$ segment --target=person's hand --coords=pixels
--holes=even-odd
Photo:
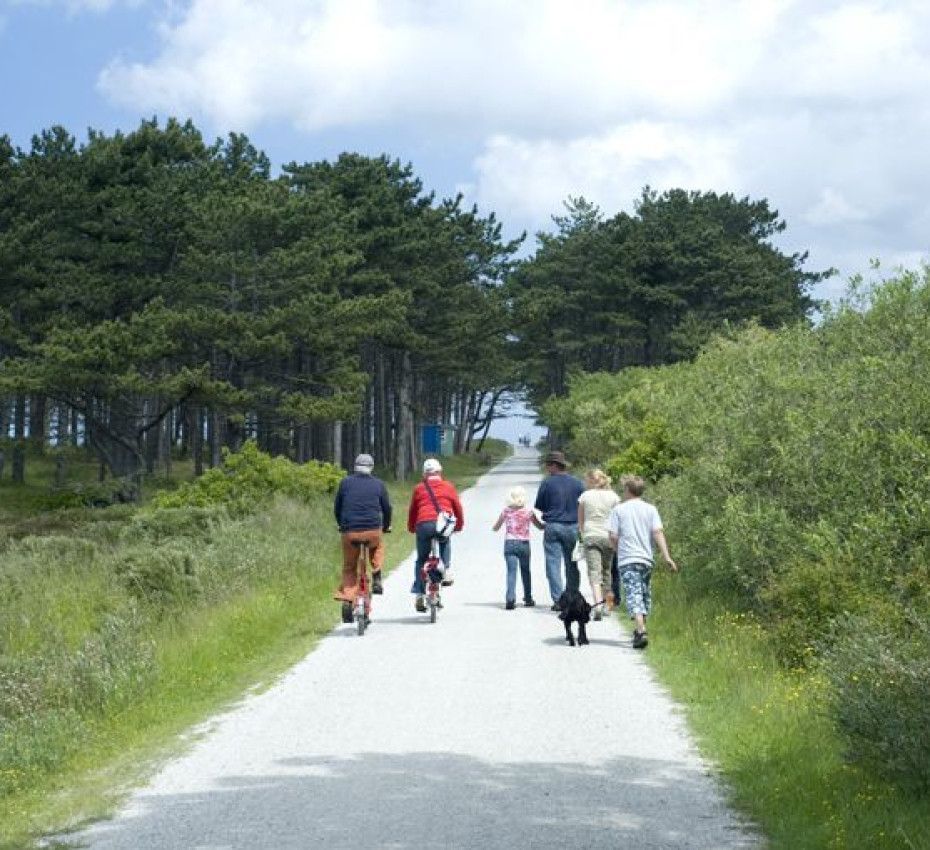
[[[679,568],[675,562],[675,561],[670,558],[667,558],[666,562],[670,570],[677,573],[679,570]]]

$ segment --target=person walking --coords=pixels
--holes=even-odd
[[[600,469],[592,469],[585,476],[586,489],[579,499],[578,516],[578,528],[587,567],[594,608],[593,617],[596,621],[602,619],[602,609],[613,610],[614,596],[611,587],[611,566],[614,550],[609,536],[608,521],[611,511],[621,500],[610,487],[611,479]]]
[[[334,598],[342,603],[342,615],[345,622],[352,622],[352,607],[358,591],[358,543],[367,542],[372,572],[372,594],[383,594],[382,571],[384,560],[383,534],[390,531],[392,519],[392,507],[389,495],[383,482],[373,475],[374,460],[370,454],[361,453],[357,456],[354,463],[354,472],[340,482],[334,501],[334,512],[341,534],[343,554],[342,580]]]
[[[451,585],[453,581],[451,565],[452,550],[450,537],[437,537],[436,524],[440,511],[452,513],[455,518],[454,532],[460,532],[464,526],[464,512],[456,490],[452,483],[442,478],[442,466],[436,458],[427,458],[423,465],[423,478],[413,491],[408,512],[408,531],[416,535],[417,558],[415,562],[412,592],[416,594],[415,607],[418,612],[426,611],[425,588],[421,572],[423,565],[430,555],[433,538],[438,539],[440,557],[445,567],[444,585]]]
[[[506,568],[505,610],[514,610],[516,602],[516,574],[519,566],[523,591],[524,607],[535,607],[531,589],[530,558],[530,524],[544,530],[544,525],[537,517],[534,511],[526,507],[526,490],[518,485],[509,492],[508,503],[492,527],[495,532],[505,525],[505,536],[504,553]]]
[[[540,513],[545,526],[544,535],[544,549],[547,580],[552,601],[552,611],[559,610],[557,602],[566,586],[570,590],[579,590],[580,576],[578,568],[572,557],[578,531],[578,500],[584,491],[582,481],[567,473],[567,462],[562,452],[554,451],[546,455],[545,464],[547,476],[540,485],[534,506]],[[565,565],[565,582],[562,577],[562,561]]]
[[[608,525],[610,539],[617,549],[619,571],[628,614],[635,622],[632,646],[638,649],[646,648],[648,641],[646,619],[651,609],[651,591],[650,584],[653,565],[653,543],[658,546],[665,562],[674,573],[679,568],[670,555],[660,516],[655,506],[641,499],[646,485],[640,476],[624,475],[620,481],[623,493],[621,502],[611,510]]]

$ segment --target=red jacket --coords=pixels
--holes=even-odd
[[[427,478],[440,509],[452,512],[456,518],[455,531],[461,531],[464,526],[464,513],[456,489],[452,483],[443,479],[438,475],[431,475]],[[408,516],[408,531],[414,533],[417,525],[424,522],[435,521],[437,517],[437,512],[423,482],[420,482],[415,488],[412,494]]]

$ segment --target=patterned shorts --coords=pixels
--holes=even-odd
[[[621,578],[625,602],[628,613],[632,618],[635,614],[648,615],[651,609],[651,592],[650,585],[652,566],[643,564],[633,564],[620,566]]]

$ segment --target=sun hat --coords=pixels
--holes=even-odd
[[[568,464],[563,453],[559,451],[552,451],[547,454],[545,460],[546,465],[551,464],[560,466],[564,469],[567,468]]]

